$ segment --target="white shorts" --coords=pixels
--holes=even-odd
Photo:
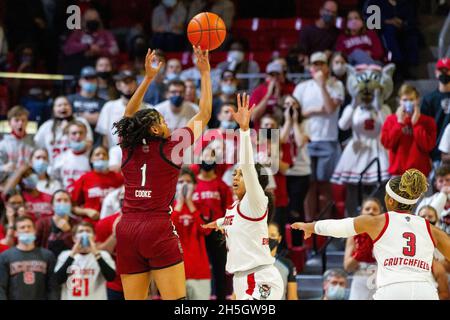
[[[284,292],[283,281],[277,268],[273,265],[268,265],[251,270],[247,272],[235,272],[233,279],[233,288],[236,296],[236,300],[281,300]]]
[[[398,282],[400,283],[395,283],[381,287],[377,290],[374,296],[374,300],[439,300],[437,289],[434,285],[428,282]]]

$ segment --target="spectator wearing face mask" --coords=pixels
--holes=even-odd
[[[384,49],[380,40],[375,31],[367,29],[364,24],[364,21],[361,14],[358,10],[350,10],[347,15],[347,25],[344,31],[337,38],[335,50],[342,52],[348,56],[349,63],[353,65],[362,64],[370,64],[376,62],[381,63],[384,61],[385,55]]]
[[[75,214],[83,217],[87,221],[95,225],[100,216],[100,212],[102,205],[102,203],[107,194],[119,187],[123,185],[123,176],[119,173],[113,172],[109,170],[108,155],[108,150],[102,146],[98,146],[91,151],[90,158],[90,162],[92,165],[92,170],[86,173],[73,183],[71,187],[71,195],[75,204],[74,209]]]
[[[236,73],[230,70],[226,70],[222,72],[220,86],[220,90],[218,95],[213,98],[213,103],[212,116],[210,121],[207,127],[213,128],[217,128],[220,124],[218,117],[221,107],[224,103],[236,100],[236,95],[238,91],[238,81],[236,78]]]
[[[230,70],[236,73],[260,73],[260,68],[257,62],[248,60],[245,59],[245,53],[248,49],[244,42],[238,40],[231,43],[228,53],[226,61],[221,62],[217,65],[217,69],[220,69],[222,73],[226,70]],[[238,90],[244,90],[250,92],[254,90],[258,86],[259,82],[258,77],[253,79],[240,79],[238,83]]]
[[[164,81],[167,85],[170,81],[175,80],[180,80],[180,75],[182,71],[182,66],[180,60],[176,59],[169,59],[167,62],[165,69],[165,77]]]
[[[93,135],[89,123],[83,118],[74,116],[73,113],[72,107],[68,99],[64,96],[60,96],[55,99],[53,105],[53,118],[43,123],[39,128],[34,138],[35,145],[40,148],[44,148],[48,151],[50,165],[52,165],[56,157],[69,148],[69,140],[66,129],[69,123],[74,120],[78,121],[84,124],[87,130],[86,133],[86,144],[89,149],[93,142]]]
[[[120,52],[114,36],[111,32],[103,28],[103,24],[97,10],[91,8],[91,9],[86,10],[82,18],[82,30],[75,30],[70,34],[63,47],[63,52],[65,56],[64,63],[64,69],[70,72],[81,69],[81,67],[88,65],[94,65],[97,58],[101,56],[115,57]]]
[[[95,66],[95,70],[97,75],[98,85],[97,92],[97,96],[105,101],[113,100],[118,98],[117,91],[114,84],[113,77],[112,79],[113,73],[113,69],[110,57],[102,56],[97,59]]]
[[[49,164],[48,153],[46,149],[40,148],[36,148],[32,153],[30,159],[30,163],[33,170],[38,176],[39,180],[37,186],[38,191],[49,194],[53,194],[56,191],[62,188],[62,184],[58,180],[51,178],[48,173],[49,169]]]
[[[420,208],[424,206],[429,205],[438,197],[441,191],[448,191],[444,187],[450,186],[450,166],[446,165],[442,165],[436,169],[433,190],[436,192],[432,195],[424,198],[419,201],[414,214],[418,214]],[[447,203],[445,203],[444,207],[450,207],[450,201]],[[445,198],[443,194],[443,198]]]
[[[25,164],[28,160],[32,151],[32,147],[26,140],[26,129],[28,121],[29,112],[24,108],[20,106],[15,106],[9,110],[7,115],[8,123],[11,128],[11,134],[5,135],[0,142],[0,183],[2,183],[19,167]]]
[[[310,141],[307,146],[309,155],[311,160],[312,177],[305,206],[307,216],[311,219],[325,206],[324,202],[317,199],[329,199],[332,197],[330,179],[339,160],[341,149],[338,140],[338,118],[340,106],[344,100],[344,87],[342,83],[330,75],[330,71],[326,54],[322,52],[316,52],[311,57],[310,71],[314,79],[312,79],[299,83],[294,90],[293,96],[299,101],[301,108],[303,117],[307,118],[307,131],[309,134]]]
[[[99,114],[103,106],[106,101],[98,97],[97,93],[98,87],[98,76],[96,71],[93,67],[87,66],[81,70],[79,82],[80,89],[79,93],[74,94],[67,97],[73,109],[74,114],[87,120],[91,127],[95,127],[98,120]]]
[[[227,208],[233,203],[233,199],[230,188],[223,182],[221,174],[217,172],[218,167],[216,154],[212,149],[207,147],[202,154],[202,161],[200,165],[199,173],[196,177],[196,185],[192,197],[195,205],[204,206],[203,218],[209,221],[213,221],[224,216]],[[210,234],[205,237],[207,251],[213,274],[215,291],[214,294],[218,300],[225,300],[227,295],[226,288],[226,284],[227,280],[225,272],[226,256],[226,247],[221,233],[217,231],[213,230]]]
[[[199,106],[184,100],[185,90],[185,85],[183,81],[179,80],[172,80],[168,85],[167,96],[167,100],[155,106],[155,108],[163,117],[168,127],[172,131],[176,129],[184,127],[193,116],[199,111]]]
[[[16,190],[9,193],[4,199],[5,209],[2,216],[0,227],[0,243],[2,246],[2,248],[6,248],[13,247],[16,243],[16,239],[14,233],[14,225],[17,218],[26,215],[34,218],[26,212],[25,201],[21,192]]]
[[[55,160],[49,171],[50,176],[61,183],[64,189],[69,188],[77,179],[90,170],[88,155],[90,149],[87,144],[86,135],[87,127],[82,123],[77,121],[73,121],[68,124],[66,129],[69,140],[69,149],[60,154]]]
[[[201,227],[205,222],[205,218],[203,214],[206,208],[194,202],[193,197],[196,182],[194,173],[188,169],[182,169],[179,176],[177,186],[176,199],[171,217],[173,223],[179,235],[184,254],[184,260],[186,279],[186,300],[209,300],[211,293],[211,276],[205,242],[205,236],[209,234],[210,230]]]
[[[432,151],[436,144],[436,136],[437,128],[433,118],[421,113],[419,105],[420,97],[417,89],[405,83],[399,90],[400,105],[395,114],[388,116],[382,128],[381,141],[385,148],[389,150],[389,174],[396,176],[401,176],[408,168],[416,168],[426,175],[430,173],[432,169],[429,153]]]
[[[450,122],[450,58],[445,57],[439,60],[436,65],[435,75],[439,82],[438,88],[434,91],[424,96],[421,105],[421,113],[434,118],[437,128],[437,134],[436,145],[431,154],[434,169],[438,167],[441,160],[441,153],[438,148],[444,133],[446,127]]]
[[[61,285],[61,300],[107,300],[107,291],[106,282],[114,279],[116,275],[115,264],[108,252],[103,250],[98,250],[95,240],[95,234],[93,225],[83,221],[74,227],[72,233],[74,245],[71,250],[65,250],[58,256],[55,268],[55,273],[58,284]]]
[[[440,226],[438,227],[450,235],[450,187],[447,180],[439,192],[428,198],[425,198],[418,206],[416,212],[420,213],[422,209],[429,206],[433,208],[436,212],[438,216],[438,220],[436,223]],[[446,181],[448,178],[448,173],[446,176]]]
[[[72,226],[79,222],[79,219],[72,215],[72,201],[69,193],[64,190],[57,190],[52,197],[52,203],[54,215],[38,220],[36,224],[36,242],[37,246],[48,249],[57,257],[62,251],[70,249],[73,245],[72,234],[71,235]]]
[[[347,275],[342,269],[329,269],[324,273],[323,278],[323,293],[322,300],[347,300],[347,288],[348,284]]]
[[[116,233],[116,228],[117,224],[120,220],[122,215],[121,209],[124,195],[123,194],[116,198],[119,199],[119,209],[112,214],[104,218],[101,218],[97,223],[95,227],[96,241],[98,244],[98,249],[107,251],[111,256],[116,264],[117,260],[116,259],[116,248],[117,242]],[[116,277],[112,280],[107,282],[107,294],[108,300],[125,300],[123,290],[120,274],[116,273]]]
[[[5,185],[4,194],[8,194],[18,186],[21,191],[26,204],[26,210],[29,215],[37,220],[53,214],[51,203],[51,195],[41,192],[36,188],[39,181],[38,175],[29,164],[25,164],[16,170],[14,174],[8,179]]]
[[[138,85],[135,73],[129,70],[123,70],[114,78],[116,82],[116,87],[120,94],[120,98],[116,100],[108,101],[103,107],[100,113],[95,131],[103,136],[103,145],[108,148],[118,145],[118,137],[112,129],[114,123],[118,121],[123,117],[125,110],[127,104],[136,90]],[[145,103],[142,103],[141,108],[150,108],[151,106]]]
[[[344,268],[346,272],[354,272],[353,278],[350,290],[349,300],[372,300],[376,290],[375,282],[371,280],[376,271],[376,261],[373,255],[373,242],[369,235],[365,233],[347,239],[346,244],[344,258]],[[375,198],[366,198],[362,204],[361,215],[367,215],[376,216],[381,214],[382,206],[379,200]]]
[[[282,277],[285,289],[284,294],[282,300],[298,300],[298,291],[296,277],[297,273],[294,265],[291,260],[286,257],[277,254],[277,249],[282,239],[280,232],[280,227],[275,223],[271,222],[268,227],[269,237],[269,247],[271,251],[272,256],[276,259],[274,264],[280,273]]]
[[[311,63],[309,58],[314,52],[321,51],[328,51],[331,53],[335,46],[339,31],[335,26],[335,22],[338,12],[338,5],[336,1],[325,1],[321,8],[319,13],[320,17],[319,19],[315,21],[314,25],[303,27],[300,33],[299,47],[301,54],[300,60],[301,60],[305,67]]]
[[[60,290],[53,271],[55,264],[55,257],[51,251],[35,246],[36,232],[34,221],[30,217],[24,216],[16,219],[14,227],[14,233],[18,240],[18,244],[14,247],[0,254],[0,300],[59,300],[60,294]]]
[[[160,4],[153,9],[152,16],[152,48],[158,48],[167,51],[182,51],[185,47],[186,40],[184,34],[185,23],[187,16],[187,11],[182,1],[174,0],[162,0]]]
[[[252,119],[255,130],[259,129],[261,118],[266,114],[274,114],[280,101],[281,97],[287,94],[292,94],[295,87],[292,83],[283,81],[285,70],[279,61],[273,61],[267,65],[266,70],[267,75],[264,83],[260,84],[253,92],[250,99],[250,105],[256,105],[252,113]]]

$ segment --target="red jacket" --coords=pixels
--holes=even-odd
[[[203,228],[200,226],[206,222],[201,218],[202,207],[196,205],[197,210],[191,213],[186,204],[184,204],[181,211],[172,211],[171,218],[179,236],[183,251],[186,279],[210,279],[211,275],[209,265],[209,261],[206,249],[205,240],[205,236],[209,234],[212,230]],[[176,203],[175,201],[174,208]]]
[[[407,169],[414,168],[419,170],[427,177],[431,170],[431,159],[429,154],[433,149],[436,143],[437,128],[433,118],[422,114],[416,124],[412,126],[410,117],[405,119],[404,124],[400,124],[397,120],[396,114],[390,114],[387,118],[382,128],[381,141],[384,147],[389,150],[389,173],[392,175],[402,175]]]

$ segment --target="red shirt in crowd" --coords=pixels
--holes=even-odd
[[[429,154],[433,149],[436,143],[437,128],[434,119],[428,115],[421,114],[416,124],[412,125],[410,116],[406,118],[403,124],[398,123],[396,114],[392,114],[387,117],[382,129],[381,140],[384,147],[389,150],[389,174],[398,176],[403,174],[407,169],[414,168],[418,169],[427,177],[431,170],[431,159]]]
[[[112,215],[98,221],[95,227],[96,242],[101,243],[105,242],[113,233],[113,225],[115,221],[120,215],[120,213],[116,213]],[[123,292],[120,275],[116,273],[115,280],[107,282],[107,287],[112,290],[120,292]],[[111,255],[116,263],[116,256],[115,251]]]
[[[201,205],[208,210],[203,213],[204,218],[208,220],[213,221],[224,216],[226,211],[226,208],[230,206],[233,202],[232,194],[230,189],[222,180],[218,175],[215,179],[208,181],[200,179],[197,175],[197,185],[192,197],[194,202],[196,206]]]
[[[371,30],[367,30],[365,33],[358,35],[353,36],[345,33],[341,33],[338,37],[336,44],[336,50],[345,53],[348,57],[355,49],[360,49],[364,51],[369,51],[371,56],[374,60],[383,61],[385,56],[384,49],[380,40],[378,36],[375,32]]]
[[[35,218],[38,219],[41,217],[47,217],[53,215],[53,208],[51,203],[52,197],[51,195],[44,193],[38,191],[37,195],[33,196],[32,194],[27,192],[23,192],[23,196],[26,204],[26,209],[29,214],[34,215]]]
[[[9,246],[2,244],[0,244],[0,253],[1,253],[9,249]]]
[[[102,173],[94,171],[90,171],[81,176],[71,187],[71,196],[74,202],[87,208],[96,210],[100,212],[103,199],[113,190],[123,185],[123,178],[122,174],[116,172],[110,171],[106,173]],[[86,219],[90,222],[96,223],[91,219]]]
[[[6,235],[4,226],[1,224],[0,225],[0,240],[4,239]]]
[[[171,215],[172,220],[180,239],[183,250],[186,278],[187,279],[210,279],[211,277],[208,255],[206,249],[205,240],[205,236],[211,232],[211,229],[205,229],[200,226],[205,223],[201,216],[204,209],[196,204],[197,210],[191,213],[186,204],[185,203],[180,211],[174,210]]]
[[[362,233],[364,234],[359,234],[355,236],[354,237],[355,248],[353,254],[352,252],[352,257],[356,260],[360,262],[373,263],[377,262],[376,261],[373,255],[373,242],[369,235],[366,233]]]

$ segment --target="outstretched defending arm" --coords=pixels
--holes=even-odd
[[[153,67],[152,64],[155,60],[155,51],[151,51],[149,48],[145,60],[145,69],[146,73],[144,78],[142,82],[127,104],[126,109],[124,115],[126,117],[132,117],[139,109],[142,103],[145,94],[150,84],[158,73],[162,65],[162,62],[159,62],[157,67]]]
[[[203,131],[206,127],[211,117],[212,111],[212,90],[210,70],[208,50],[202,52],[200,47],[193,47],[195,55],[197,59],[197,67],[200,73],[201,77],[201,94],[199,104],[199,112],[188,122],[187,127],[191,129],[194,135],[194,142],[202,135]]]

